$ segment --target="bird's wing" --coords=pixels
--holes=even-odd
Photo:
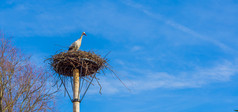
[[[72,50],[76,48],[76,42],[75,42],[71,44],[68,50],[68,51]]]
[[[69,46],[71,47],[75,47],[76,46],[76,42],[74,42]]]
[[[68,50],[69,51],[71,51],[75,48],[70,46]]]

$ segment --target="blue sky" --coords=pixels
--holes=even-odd
[[[104,112],[230,112],[238,108],[238,69],[237,71],[238,63],[238,37],[238,0],[120,0],[83,0],[79,1],[75,0],[60,0],[56,1],[42,0],[38,1],[34,0],[0,0],[0,30],[5,33],[8,37],[12,37],[16,46],[20,48],[22,52],[32,56],[32,60],[40,65],[43,65],[43,60],[61,49],[66,50],[68,46],[80,36],[81,32],[85,31],[88,36],[84,38],[81,48],[83,50],[95,50],[98,54],[105,55],[107,52],[112,51],[108,57],[113,68],[119,76],[127,85],[132,91],[130,92],[117,80],[109,73],[105,76],[99,76],[103,87],[102,96],[98,94],[99,87],[92,87],[82,103],[81,108],[81,112],[93,112],[97,111]],[[57,107],[60,112],[72,111],[72,105],[68,98],[59,94],[57,98]]]

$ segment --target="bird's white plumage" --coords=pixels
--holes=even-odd
[[[69,49],[67,50],[70,51],[76,51],[80,48],[82,40],[83,35],[86,35],[85,32],[83,32],[80,38],[70,45]]]

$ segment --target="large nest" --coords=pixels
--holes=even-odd
[[[57,74],[67,76],[73,76],[73,71],[74,69],[78,69],[80,73],[80,76],[87,76],[96,73],[105,68],[107,68],[107,60],[97,55],[93,52],[79,51],[75,51],[73,52],[61,52],[55,55],[50,58],[50,63],[53,68],[53,69]]]
[[[99,81],[99,79],[96,75],[96,73],[98,73],[102,71],[105,75],[104,70],[108,70],[112,72],[121,82],[125,87],[127,87],[126,86],[113,71],[110,67],[111,67],[108,63],[106,57],[110,52],[104,56],[104,58],[103,58],[99,55],[97,55],[93,52],[79,51],[75,51],[73,52],[61,52],[56,54],[45,60],[45,61],[49,62],[49,63],[51,67],[49,68],[53,69],[56,74],[54,80],[55,78],[55,84],[60,86],[56,86],[60,88],[62,84],[63,85],[65,89],[66,94],[67,93],[71,100],[72,100],[69,94],[68,90],[69,90],[67,85],[70,84],[73,88],[73,72],[74,68],[79,70],[80,78],[80,87],[79,89],[82,94],[83,92],[83,94],[80,101],[82,100],[88,89],[91,84],[94,85],[93,78],[100,87],[99,93],[101,93],[102,86],[101,85]]]

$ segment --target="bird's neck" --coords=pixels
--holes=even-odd
[[[81,36],[77,41],[81,41],[83,37],[83,33]]]

